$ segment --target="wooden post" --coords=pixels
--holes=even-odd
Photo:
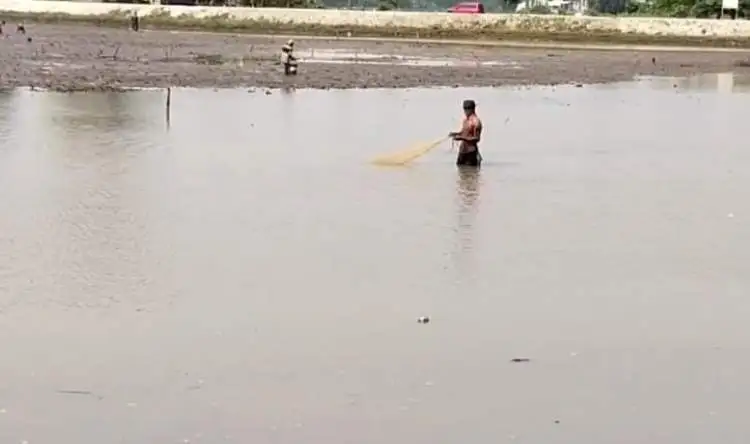
[[[166,122],[168,129],[170,125],[171,109],[171,87],[167,87],[166,106]]]

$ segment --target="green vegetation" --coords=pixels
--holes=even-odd
[[[539,5],[534,5],[525,9],[521,12],[531,14],[552,14],[554,13],[552,9],[547,6],[542,4],[537,4]]]
[[[722,0],[652,0],[639,3],[635,2],[628,4],[627,12],[631,14],[650,16],[683,18],[687,17],[704,18],[718,18],[721,13]],[[739,0],[738,18],[750,17],[750,0]]]
[[[394,10],[398,9],[398,0],[380,0],[378,5],[376,9],[382,11],[390,10]]]

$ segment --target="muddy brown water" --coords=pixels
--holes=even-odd
[[[164,123],[163,92],[60,94],[18,90],[0,95],[0,328],[5,350],[0,366],[0,443],[454,443],[458,442],[591,443],[744,443],[750,431],[746,419],[749,329],[748,220],[749,153],[742,129],[750,108],[744,79],[729,74],[689,80],[667,79],[579,88],[295,91],[253,95],[241,90],[174,90],[170,129]],[[438,136],[455,127],[462,98],[475,98],[486,127],[483,149],[486,163],[478,173],[457,172],[447,144],[407,168],[381,169],[367,163],[373,156]]]

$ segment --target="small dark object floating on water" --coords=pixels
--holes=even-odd
[[[81,395],[92,396],[95,394],[90,391],[84,390],[58,390],[57,392],[61,394],[77,395]]]
[[[421,318],[420,316],[417,320],[418,323],[425,324],[429,323],[430,321],[429,317],[423,316]]]
[[[524,363],[532,361],[528,358],[514,358],[510,360],[510,362],[517,363]]]

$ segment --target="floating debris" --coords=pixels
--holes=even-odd
[[[430,321],[429,317],[424,316],[417,318],[417,322],[421,324],[426,324],[430,322]]]
[[[63,394],[80,395],[92,396],[94,395],[92,392],[84,390],[59,390],[57,391],[59,394]]]
[[[88,396],[96,398],[98,400],[102,400],[104,397],[93,392],[85,390],[58,390],[57,393],[60,394],[69,395],[84,396]]]
[[[514,358],[510,360],[510,362],[517,363],[526,363],[532,361],[528,358]]]

